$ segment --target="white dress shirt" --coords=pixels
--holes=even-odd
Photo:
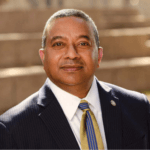
[[[57,86],[49,79],[49,85],[51,89],[58,101],[68,121],[75,136],[77,141],[80,148],[81,150],[80,133],[80,124],[83,112],[78,107],[82,99],[69,93],[63,90]],[[102,138],[105,150],[107,149],[107,147],[105,135],[104,128],[103,124],[101,107],[99,94],[97,85],[96,80],[97,80],[95,76],[91,87],[86,97],[84,98],[83,99],[87,101],[88,101],[90,109],[94,114],[98,124]]]

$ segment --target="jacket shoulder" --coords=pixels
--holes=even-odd
[[[37,116],[39,108],[37,104],[38,92],[37,92],[33,94],[15,106],[11,108],[4,113],[0,116],[0,120],[1,124],[3,124],[7,126],[7,128],[12,128],[18,124],[22,121],[28,118],[32,113],[32,115],[36,114]]]
[[[116,85],[101,81],[99,81],[99,84],[106,89],[107,87],[107,89],[109,88],[114,96],[120,99],[121,100],[126,100],[126,101],[130,100],[131,103],[131,100],[135,100],[135,102],[141,102],[148,103],[148,101],[146,95],[139,92],[127,89],[124,88]]]

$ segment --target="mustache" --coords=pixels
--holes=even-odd
[[[62,63],[61,62],[61,66],[72,65],[83,66],[83,62],[82,62],[79,60],[68,60],[66,61]]]

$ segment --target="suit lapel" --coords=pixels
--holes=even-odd
[[[44,107],[45,107],[44,111],[40,114],[39,115],[40,117],[43,121],[49,130],[51,134],[55,140],[58,145],[60,149],[79,149],[79,147],[73,133],[67,120],[61,107],[55,97],[48,85],[47,81],[44,86],[40,89],[39,94],[38,104],[43,106]]]
[[[107,146],[108,149],[121,149],[122,147],[122,133],[121,128],[122,130],[121,117],[121,113],[119,101],[118,99],[113,92],[113,89],[112,89],[108,86],[102,82],[98,83],[97,81],[98,85],[98,88],[100,96],[100,101],[101,105],[102,113],[103,120],[105,133]],[[113,100],[116,104],[116,106],[114,106],[111,104],[111,100]]]

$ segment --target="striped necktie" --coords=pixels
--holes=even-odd
[[[104,149],[104,148],[101,136],[98,125],[93,113],[90,109],[86,100],[81,100],[80,105],[79,103],[79,107],[83,112],[83,113],[80,126],[80,134],[81,146],[82,150],[85,149],[90,149],[95,150],[100,149]]]

